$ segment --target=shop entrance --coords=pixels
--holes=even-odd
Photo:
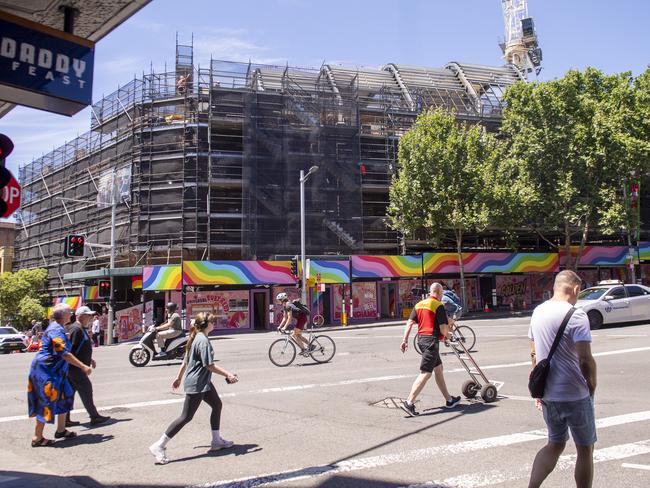
[[[396,283],[381,283],[380,286],[381,318],[395,318],[397,311],[397,287]]]
[[[252,293],[253,311],[252,324],[254,330],[265,330],[268,326],[268,292],[265,290],[253,290]]]
[[[330,298],[331,296],[330,291],[330,287],[326,287],[325,291],[319,294],[319,313],[323,316],[324,324],[328,325],[332,323],[331,311],[330,302],[331,302]]]
[[[479,279],[479,284],[481,299],[481,303],[480,305],[481,309],[484,309],[486,302],[491,310],[493,308],[492,299],[492,291],[494,287],[494,281],[492,276],[481,276]]]

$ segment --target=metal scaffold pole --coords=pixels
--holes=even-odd
[[[113,343],[113,334],[115,313],[114,306],[114,279],[113,272],[115,264],[115,256],[116,252],[115,243],[116,217],[116,213],[117,201],[115,197],[116,187],[116,168],[113,168],[112,177],[111,206],[111,221],[110,244],[110,293],[108,305],[108,313],[107,342],[109,345]]]

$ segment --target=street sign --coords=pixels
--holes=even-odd
[[[2,189],[1,198],[4,205],[0,204],[0,210],[3,210],[2,218],[8,218],[20,207],[21,197],[21,187],[10,171],[5,168],[2,168],[10,174],[10,178],[7,184]]]

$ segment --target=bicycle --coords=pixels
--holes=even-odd
[[[330,361],[335,356],[336,348],[334,341],[329,336],[323,335],[314,335],[312,326],[308,330],[308,347],[300,354],[306,357],[311,357],[316,363],[325,363]],[[284,367],[288,366],[295,360],[297,352],[295,343],[289,331],[281,332],[285,337],[274,341],[270,346],[268,353],[270,361],[275,365],[279,367]]]
[[[468,351],[472,350],[476,342],[476,336],[474,330],[470,327],[466,325],[456,325],[455,322],[451,329],[455,333],[450,334],[449,338],[445,339],[444,343],[446,347],[450,347],[449,341],[453,341],[457,340],[463,343]],[[422,353],[418,343],[419,334],[416,333],[413,340],[413,346],[416,352],[421,355]]]

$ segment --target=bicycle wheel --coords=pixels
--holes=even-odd
[[[269,360],[275,365],[279,367],[285,367],[291,364],[294,360],[296,356],[296,348],[291,340],[283,339],[278,339],[273,342],[269,348]]]
[[[417,353],[421,355],[422,353],[421,349],[420,348],[418,340],[419,338],[419,334],[416,333],[413,340],[413,345],[414,349]]]
[[[318,314],[313,317],[312,322],[315,327],[319,327],[323,325],[324,323],[324,318],[322,315]]]
[[[319,363],[324,363],[330,361],[334,356],[336,349],[335,343],[330,337],[323,335],[316,335],[309,345],[316,347],[309,353],[313,360]]]
[[[474,346],[476,341],[476,337],[474,331],[468,326],[462,325],[456,327],[456,330],[455,334],[458,339],[463,343],[468,351],[471,351]]]

